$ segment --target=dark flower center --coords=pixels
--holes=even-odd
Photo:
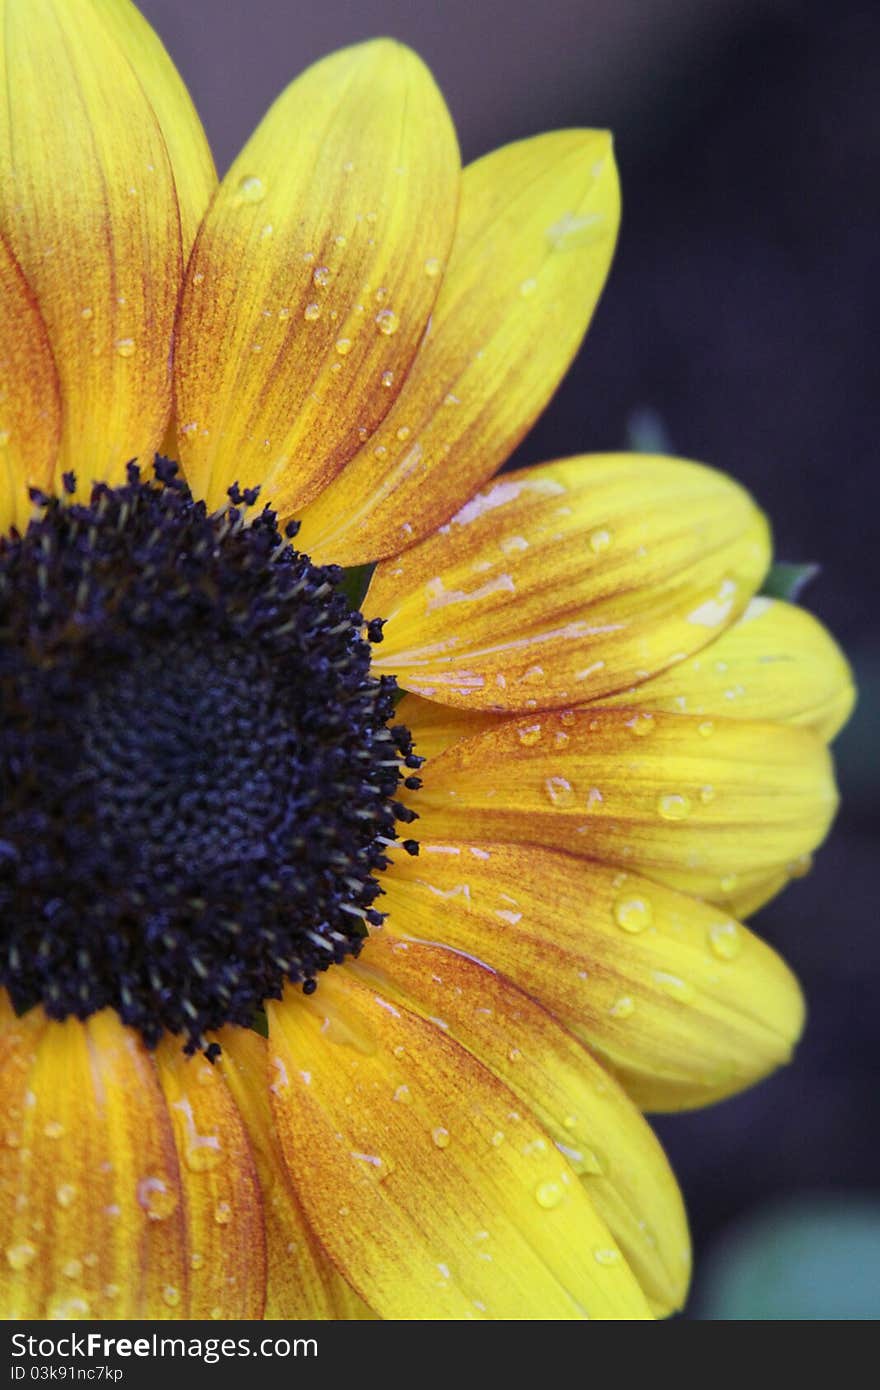
[[[52,1018],[83,1017],[110,1005],[153,1046],[165,1031],[183,1035],[187,1050],[217,1051],[205,1034],[227,1022],[249,1025],[265,999],[279,997],[286,980],[313,991],[318,973],[359,949],[377,912],[378,881],[399,822],[415,818],[396,798],[401,780],[419,785],[406,771],[419,766],[407,729],[392,725],[395,683],[370,676],[370,642],[381,640],[381,623],[366,625],[339,589],[341,570],[315,566],[279,533],[274,513],[266,507],[245,524],[258,494],[232,487],[229,507],[210,515],[177,476],[175,465],[157,460],[155,481],[143,481],[133,464],[124,487],[95,486],[88,506],[34,494],[41,511],[25,533],[0,540],[0,977],[19,1012],[41,1002]]]

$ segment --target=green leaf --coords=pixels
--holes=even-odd
[[[775,562],[770,568],[760,592],[764,596],[786,600],[792,603],[797,602],[804,589],[820,572],[820,565],[812,562],[804,563]]]
[[[375,565],[365,564],[345,569],[339,584],[340,591],[345,595],[353,609],[359,608],[366,594]]]

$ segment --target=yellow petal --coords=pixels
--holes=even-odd
[[[855,697],[852,671],[842,651],[821,623],[805,610],[782,601],[761,597],[753,598],[743,614],[707,648],[636,687],[601,699],[603,706],[629,706],[637,702],[640,708],[689,713],[693,715],[788,722],[812,729],[820,738],[831,740],[850,716]]]
[[[28,486],[50,488],[61,430],[60,396],[57,375],[43,320],[19,267],[5,241],[0,236],[0,321],[4,330],[0,346],[0,534],[14,524],[23,531],[32,508],[27,492]]]
[[[338,471],[390,409],[415,353],[441,282],[425,269],[445,262],[453,234],[460,174],[454,132],[442,98],[421,61],[406,48],[385,39],[344,50],[313,66],[280,96],[226,176],[205,222],[188,269],[176,349],[176,403],[182,457],[191,485],[214,506],[223,502],[230,483],[263,486],[263,497],[286,514],[306,503]]]
[[[634,1278],[574,1172],[512,1092],[432,1022],[386,999],[349,966],[330,971],[312,1000],[291,994],[280,1004],[270,1004],[270,1052],[283,1079],[272,1095],[284,1155],[309,1219],[334,1262],[377,1312],[391,1319],[578,1319],[584,1317],[645,1317],[648,1311]]]
[[[4,1235],[0,1264],[0,1311],[5,1318],[170,1318],[186,1315],[187,1261],[186,1238],[176,1156],[169,1118],[151,1058],[109,1010],[82,1022],[48,1023],[40,1008],[16,1019],[4,993],[0,993],[0,1086],[5,1142],[0,1147],[0,1227]]]
[[[135,71],[154,111],[164,138],[173,171],[180,213],[183,260],[187,260],[200,225],[217,185],[217,179],[212,155],[199,118],[185,85],[159,37],[130,0],[91,0]]]
[[[133,456],[148,462],[161,441],[170,408],[169,345],[181,278],[180,223],[173,176],[163,136],[140,82],[91,0],[0,0],[0,169],[0,223],[36,297],[49,334],[60,379],[64,414],[58,469],[76,469],[82,492],[97,478],[118,481]]]
[[[416,750],[423,758],[434,758],[451,744],[494,728],[502,717],[496,712],[456,708],[414,695],[405,695],[398,706],[396,718],[412,732]]]
[[[481,709],[518,710],[577,703],[626,686],[705,646],[743,609],[766,571],[770,552],[766,523],[747,494],[723,473],[680,460],[634,455],[611,455],[573,458],[503,476],[467,503],[448,525],[418,545],[377,567],[364,604],[365,612],[388,619],[383,643],[373,660],[378,669],[392,671],[405,688],[447,703]]]
[[[457,851],[458,881],[435,895],[428,888],[415,914],[408,914],[405,889],[399,914],[392,906],[392,919],[374,933],[358,964],[359,973],[375,983],[385,998],[399,999],[428,1018],[442,1019],[447,1030],[523,1101],[583,1180],[599,1215],[604,1219],[655,1311],[672,1312],[684,1302],[689,1274],[689,1236],[680,1192],[662,1150],[639,1111],[591,1054],[540,1005],[494,969],[444,944],[446,918],[471,909],[459,890],[472,860],[467,847],[445,847]],[[496,879],[495,887],[506,894],[508,880]],[[439,940],[421,939],[429,931]],[[431,858],[422,871],[431,874]],[[450,869],[456,856],[446,856]]]
[[[203,1057],[186,1057],[179,1039],[165,1035],[155,1054],[160,1083],[172,1118],[180,1174],[189,1253],[188,1294],[185,1315],[191,1318],[217,1317],[251,1319],[263,1316],[266,1286],[266,1245],[261,1191],[247,1133],[223,1074]]]
[[[703,1105],[748,1086],[787,1060],[801,1029],[803,1006],[796,980],[772,950],[721,911],[631,874],[540,848],[488,844],[423,843],[418,857],[396,865],[382,877],[393,926],[419,939],[431,933],[442,945],[478,958],[535,997],[609,1066],[641,1108],[665,1110]],[[368,967],[372,944],[363,954]],[[455,971],[449,963],[438,974]]]
[[[638,872],[721,902],[737,875],[767,873],[812,851],[826,835],[837,801],[828,751],[810,731],[783,725],[646,712],[638,708],[582,708],[499,721],[494,729],[454,745],[425,765],[423,787],[415,800],[423,834],[437,839],[467,836],[545,845]]]
[[[580,344],[606,279],[619,224],[619,191],[610,136],[603,131],[567,130],[505,146],[465,169],[462,184],[462,204],[450,263],[425,342],[395,406],[382,427],[303,517],[302,544],[316,559],[350,565],[396,553],[446,520],[503,463],[549,400]]]
[[[369,1312],[352,1291],[346,1288],[309,1228],[284,1164],[269,1101],[269,1085],[278,1083],[278,1074],[269,1078],[266,1040],[249,1029],[229,1027],[217,1035],[222,1051],[219,1063],[248,1131],[259,1174],[264,1209],[267,1263],[266,1319],[307,1319],[330,1320],[370,1317]]]

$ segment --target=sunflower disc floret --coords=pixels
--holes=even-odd
[[[51,1018],[86,1017],[109,1004],[153,1046],[165,1031],[184,1034],[188,1050],[207,1046],[204,1034],[228,1021],[248,1024],[265,999],[279,997],[287,979],[313,991],[317,974],[359,949],[370,925],[379,923],[377,878],[398,821],[414,818],[395,798],[407,764],[418,765],[405,727],[388,725],[394,711],[394,680],[370,677],[370,641],[381,638],[381,623],[366,625],[338,588],[340,569],[313,565],[280,534],[269,507],[252,516],[258,491],[229,488],[229,505],[213,514],[193,498],[172,464],[159,460],[156,480],[144,481],[134,464],[123,487],[94,486],[88,504],[37,495],[40,511],[22,536],[14,533],[0,544],[0,912],[4,926],[0,975],[19,1011],[41,1001]]]

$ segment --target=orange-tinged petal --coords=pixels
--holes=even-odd
[[[266,1245],[262,1199],[256,1169],[245,1126],[222,1073],[202,1057],[188,1057],[182,1051],[179,1038],[166,1036],[156,1050],[156,1066],[173,1125],[181,1182],[189,1256],[188,1289],[179,1295],[189,1317],[260,1318],[263,1313],[266,1285]]]
[[[91,0],[134,69],[154,111],[164,138],[173,171],[180,213],[183,259],[187,260],[200,225],[217,185],[217,178],[210,148],[199,118],[185,85],[159,37],[131,0]]]
[[[0,412],[0,534],[13,525],[23,530],[32,507],[27,491],[29,486],[50,488],[61,430],[61,411],[58,379],[43,319],[20,269],[5,240],[0,236]]]
[[[423,63],[409,50],[386,39],[340,51],[312,67],[280,96],[222,182],[191,257],[184,293],[176,353],[176,402],[181,455],[192,487],[212,505],[222,504],[231,482],[263,486],[263,497],[288,515],[305,504],[334,476],[389,410],[411,363],[440,286],[439,268],[448,255],[454,229],[460,173],[456,140],[446,107]]]
[[[169,1118],[150,1056],[109,1010],[85,1021],[47,1022],[40,1008],[16,1019],[4,992],[0,996],[0,1102],[7,1134],[0,1150],[0,1222],[4,1247],[0,1267],[0,1309],[6,1318],[171,1318],[186,1313],[187,1251],[176,1155]]]
[[[397,933],[433,940],[485,962],[536,998],[612,1069],[641,1108],[663,1110],[699,1106],[740,1090],[787,1060],[802,1026],[803,1006],[796,980],[772,950],[721,911],[639,877],[548,850],[507,845],[423,842],[419,858],[395,865],[383,878],[391,921]]]
[[[758,596],[750,601],[742,616],[705,649],[630,690],[600,699],[603,705],[628,706],[638,702],[639,707],[713,717],[771,720],[808,727],[825,740],[832,739],[849,717],[855,700],[853,676],[845,655],[823,625],[807,611],[789,603]]]
[[[619,189],[610,136],[604,131],[566,130],[509,145],[470,165],[464,172],[459,220],[449,265],[426,339],[396,405],[375,435],[303,517],[301,545],[317,559],[350,565],[396,553],[445,521],[504,461],[547,403],[578,348],[605,282],[619,224]]]
[[[312,1000],[290,995],[280,1004],[270,1003],[270,1052],[283,1079],[272,1095],[284,1155],[311,1224],[338,1267],[378,1313],[393,1319],[576,1319],[584,1317],[645,1317],[648,1311],[638,1285],[572,1169],[513,1093],[434,1023],[386,999],[350,967],[330,971]]]
[[[681,1196],[662,1149],[639,1111],[593,1056],[538,1003],[494,969],[444,944],[444,918],[462,911],[455,884],[451,894],[427,902],[427,911],[410,919],[405,908],[374,934],[358,963],[358,973],[375,983],[385,998],[400,999],[426,1016],[442,1020],[446,1029],[522,1100],[585,1182],[594,1205],[616,1239],[654,1309],[666,1313],[680,1307],[686,1294],[690,1265],[689,1237]],[[424,930],[435,930],[439,941],[419,939]]]
[[[785,725],[646,712],[638,708],[582,708],[499,721],[494,729],[453,745],[426,765],[416,803],[424,835],[439,839],[465,836],[545,845],[620,866],[722,902],[738,875],[767,873],[812,851],[826,835],[837,801],[830,759],[824,745],[809,731]]]
[[[34,293],[48,330],[61,385],[63,426],[57,470],[75,469],[83,491],[94,479],[119,480],[133,456],[149,462],[162,437],[170,408],[170,342],[181,277],[180,221],[171,166],[159,125],[137,76],[91,0],[0,0],[0,224]]]
[[[369,1317],[369,1311],[341,1279],[310,1230],[284,1164],[269,1100],[269,1086],[278,1083],[278,1075],[269,1077],[266,1040],[251,1030],[229,1027],[217,1035],[222,1051],[219,1063],[246,1126],[257,1165],[263,1202],[267,1256],[266,1318],[336,1320]]]
[[[519,710],[576,703],[625,687],[705,646],[742,610],[765,574],[770,554],[767,525],[747,493],[722,473],[681,460],[633,455],[600,455],[568,459],[502,476],[468,502],[446,526],[418,545],[377,567],[364,603],[365,613],[387,619],[383,644],[373,660],[378,669],[393,671],[404,688],[446,703],[480,709]]]
[[[492,729],[499,723],[501,716],[496,712],[456,708],[414,695],[405,695],[398,706],[397,717],[412,733],[416,750],[423,758],[433,758],[454,743]]]

